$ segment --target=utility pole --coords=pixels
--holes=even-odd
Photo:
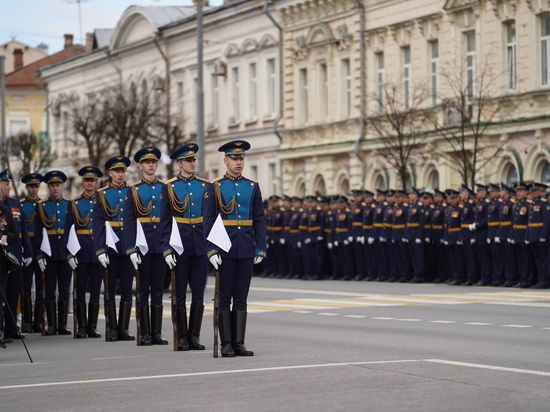
[[[2,147],[6,148],[6,126],[5,122],[6,104],[6,86],[5,81],[6,77],[5,68],[5,56],[0,56],[0,140],[2,143]],[[7,149],[5,152],[3,150],[1,161],[5,164],[1,167],[6,167],[7,165]]]
[[[204,143],[205,139],[204,134],[204,102],[203,79],[203,0],[195,0],[197,4],[197,97],[197,143],[200,149],[198,153],[198,163],[197,174],[203,178],[205,175],[205,147]]]

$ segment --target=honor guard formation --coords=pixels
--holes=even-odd
[[[21,333],[40,333],[44,336],[71,335],[76,339],[103,337],[97,326],[101,306],[100,297],[103,282],[103,310],[105,317],[104,341],[135,341],[138,346],[167,345],[169,341],[162,336],[164,280],[168,270],[172,274],[172,318],[174,325],[173,349],[177,351],[204,350],[200,337],[204,307],[204,294],[210,262],[219,274],[218,307],[222,357],[253,356],[244,344],[247,318],[247,300],[254,264],[259,264],[266,255],[266,223],[260,189],[257,183],[242,176],[249,142],[237,139],[220,147],[227,169],[225,175],[211,183],[195,175],[198,145],[193,143],[184,144],[169,156],[178,164],[180,174],[162,183],[156,176],[161,150],[151,146],[138,150],[133,158],[143,176],[139,182],[127,186],[126,171],[133,164],[127,156],[115,155],[104,163],[108,186],[98,188],[103,173],[96,165],[84,166],[79,171],[83,192],[71,201],[63,197],[63,187],[68,178],[62,171],[52,170],[43,175],[34,172],[21,178],[28,194],[21,201],[9,196],[12,177],[7,169],[0,173],[0,312],[1,346],[25,336]],[[134,279],[136,284],[135,301],[136,336],[130,333]],[[73,326],[67,325],[72,285]],[[47,186],[48,198],[37,197],[42,183]],[[191,289],[191,300],[188,313],[186,298],[187,287]],[[16,316],[19,310],[23,318],[19,329]],[[221,232],[230,244],[217,241]],[[116,294],[120,294],[117,313]]]
[[[550,288],[550,207],[548,187],[540,182],[519,182],[512,187],[502,183],[439,191],[353,190],[351,195],[294,197],[273,195],[264,201],[258,183],[242,176],[249,142],[237,139],[218,148],[223,153],[226,174],[210,182],[195,175],[199,146],[195,143],[184,144],[171,154],[179,169],[178,175],[162,183],[156,176],[161,150],[151,146],[138,150],[132,158],[143,176],[139,182],[127,186],[126,172],[133,162],[124,155],[113,156],[103,164],[109,184],[98,188],[103,172],[93,164],[79,169],[83,193],[69,201],[62,196],[67,176],[60,170],[28,174],[21,179],[28,193],[21,201],[10,196],[11,177],[7,169],[0,172],[0,300],[0,327],[3,333],[0,345],[25,337],[21,333],[40,333],[44,336],[71,335],[76,339],[104,337],[105,342],[135,341],[138,346],[168,345],[162,334],[164,285],[167,274],[171,276],[173,339],[174,351],[205,350],[200,338],[204,309],[204,295],[208,271],[216,271],[214,354],[217,358],[218,330],[222,357],[251,356],[255,354],[245,346],[248,295],[252,276],[314,280],[333,279],[396,282],[445,282],[451,285],[461,285]],[[98,331],[102,282],[105,331]],[[48,198],[41,200],[38,196],[41,184],[47,185]],[[129,330],[132,311],[136,321],[135,337]],[[67,324],[72,293],[73,326]],[[185,301],[188,286],[191,292],[191,302]],[[133,309],[133,281],[136,285],[135,305]],[[17,322],[17,311],[21,311],[21,328]]]
[[[463,185],[459,190],[427,191],[378,190],[374,193],[367,190],[354,190],[349,199],[341,195],[328,197],[307,196],[303,198],[271,196],[264,204],[267,219],[268,253],[262,268],[255,273],[259,276],[311,280],[331,279],[397,282],[445,282],[451,285],[497,286],[531,288],[550,288],[550,232],[550,207],[548,187],[541,183],[528,183],[520,182],[511,187],[505,184],[475,185],[475,191]]]

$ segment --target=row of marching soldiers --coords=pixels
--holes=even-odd
[[[475,191],[464,185],[458,190],[426,191],[377,190],[376,194],[369,191],[354,190],[351,202],[345,196],[295,198],[272,196],[266,206],[269,254],[262,276],[288,278],[312,279],[373,280],[395,282],[446,282],[453,285],[464,285],[548,288],[550,284],[550,208],[545,184],[519,182],[513,188],[505,184],[476,184]]]
[[[195,176],[198,145],[188,142],[169,156],[178,163],[179,174],[165,183],[157,179],[156,172],[161,154],[160,150],[151,146],[138,150],[133,157],[142,174],[142,180],[129,186],[125,183],[126,171],[131,164],[130,158],[121,155],[112,157],[104,164],[109,176],[107,186],[97,189],[103,171],[94,166],[84,166],[77,172],[82,178],[83,193],[72,200],[63,198],[63,185],[68,178],[62,171],[54,170],[42,175],[35,173],[22,177],[28,194],[22,201],[10,197],[6,202],[18,222],[19,242],[11,246],[22,265],[21,273],[12,273],[9,277],[7,304],[15,314],[21,294],[22,333],[41,333],[47,336],[73,334],[75,338],[101,338],[97,326],[100,307],[100,288],[104,281],[105,341],[134,341],[143,346],[168,344],[162,333],[164,279],[168,267],[172,272],[172,318],[174,322],[174,351],[205,350],[200,337],[209,260],[220,271],[219,324],[222,357],[253,356],[244,344],[247,317],[246,302],[254,263],[260,263],[265,256],[265,223],[258,184],[241,176],[245,152],[251,147],[246,141],[233,141],[220,146],[219,151],[224,152],[228,170],[225,176],[211,182]],[[207,227],[213,227],[217,216],[222,219],[225,230],[233,241],[233,247],[223,251],[206,239]],[[14,317],[5,316],[4,340],[22,339]],[[137,339],[129,332],[134,274],[136,282],[136,323],[138,327]],[[73,285],[74,332],[70,331],[67,326],[71,280]],[[9,189],[11,178],[7,169],[0,173],[1,184]],[[47,183],[48,199],[39,200],[38,194],[41,183]],[[188,323],[186,297],[188,286],[192,295]],[[118,281],[120,292],[118,315],[114,297]],[[241,203],[249,206],[240,210]],[[86,306],[87,290],[90,299]]]

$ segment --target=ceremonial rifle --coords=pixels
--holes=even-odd
[[[109,290],[108,273],[108,269],[105,269],[104,274],[104,304],[105,326],[105,340],[106,342],[110,341],[110,334],[111,330],[109,322]]]
[[[135,294],[136,306],[136,311],[135,315],[136,319],[136,325],[137,331],[136,342],[137,346],[141,346],[141,325],[140,320],[141,312],[140,285],[140,277],[139,270],[136,270],[136,290]]]
[[[216,270],[215,275],[215,284],[214,297],[213,299],[214,303],[213,318],[214,336],[213,353],[213,357],[216,358],[218,357],[218,345],[219,323],[219,272],[220,271]]]
[[[45,292],[46,286],[45,271],[42,271],[42,288],[41,292],[42,298],[42,314],[41,312],[42,322],[41,335],[44,336],[46,335],[46,294]]]
[[[77,339],[77,310],[76,287],[77,277],[76,270],[73,270],[73,339]]]
[[[178,352],[178,337],[179,337],[177,325],[177,310],[176,293],[176,289],[175,272],[173,269],[170,271],[171,281],[171,314],[173,326],[173,350]]]

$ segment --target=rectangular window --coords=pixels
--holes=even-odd
[[[329,93],[328,76],[328,72],[326,63],[322,63],[319,67],[319,79],[320,97],[319,101],[320,117],[323,122],[328,120],[329,106]]]
[[[300,119],[302,124],[307,124],[308,120],[308,99],[309,101],[308,92],[308,82],[307,69],[304,68],[299,70],[299,88],[300,96],[299,100],[300,104]]]
[[[351,94],[352,93],[351,86],[351,74],[350,59],[342,59],[342,83],[343,98],[342,113],[344,118],[349,118],[351,114],[352,97]]]
[[[267,80],[267,111],[268,115],[272,117],[275,116],[276,108],[276,73],[275,58],[267,59],[267,74],[266,72]]]
[[[231,100],[230,117],[231,115],[230,123],[233,124],[238,123],[240,119],[240,109],[239,111],[240,103],[240,93],[239,70],[238,66],[231,69]]]
[[[211,122],[210,127],[216,127],[219,123],[219,94],[218,75],[214,74],[211,74]]]
[[[550,15],[541,16],[541,85],[546,86],[550,85]]]
[[[377,94],[379,108],[379,111],[383,111],[385,103],[384,99],[385,91],[384,92],[385,86],[385,77],[384,58],[384,54],[381,52],[376,54],[376,62]]]
[[[402,47],[403,71],[403,100],[404,106],[407,110],[410,106],[411,100],[411,53],[410,46]]]
[[[469,32],[465,33],[466,51],[466,82],[467,98],[469,102],[475,96],[476,92],[475,81],[476,83],[476,53],[475,32]]]
[[[269,181],[271,185],[270,191],[272,195],[273,194],[277,193],[277,181],[278,181],[276,173],[276,164],[274,163],[269,163],[268,168],[269,172]]]
[[[431,86],[432,104],[435,105],[438,103],[438,95],[439,91],[438,88],[439,78],[438,74],[439,68],[439,53],[438,40],[434,40],[429,43],[430,55],[430,66],[431,82]]]
[[[507,65],[507,84],[508,90],[516,90],[516,27],[515,22],[509,22],[505,24],[506,28],[506,43]]]
[[[249,119],[252,120],[257,118],[257,76],[256,63],[249,63],[249,82],[248,93]]]

